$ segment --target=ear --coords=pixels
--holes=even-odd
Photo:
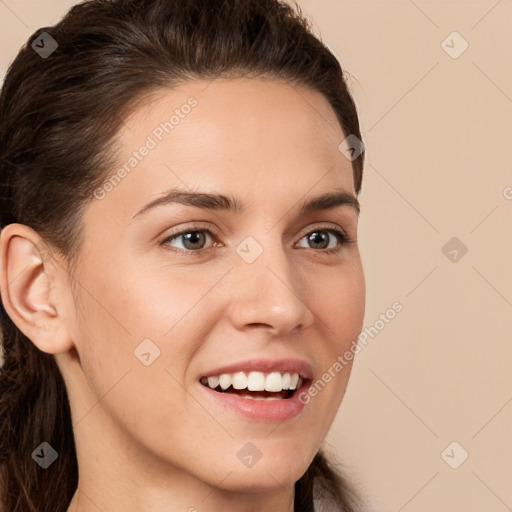
[[[59,313],[59,304],[55,302],[54,285],[60,274],[56,271],[59,264],[47,243],[31,228],[23,224],[13,223],[3,228],[0,235],[0,275],[1,297],[6,312],[20,330],[43,352],[55,354],[67,351],[73,346],[63,318]]]

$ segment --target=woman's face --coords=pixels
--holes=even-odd
[[[241,78],[190,82],[171,90],[161,90],[153,100],[127,117],[118,137],[121,152],[108,184],[99,188],[84,214],[84,237],[74,283],[74,300],[66,323],[79,355],[61,354],[57,357],[69,390],[80,464],[91,469],[97,463],[119,465],[119,471],[138,471],[142,478],[184,474],[217,487],[260,492],[292,485],[305,472],[330,427],[347,386],[351,365],[346,365],[306,401],[306,392],[349,348],[361,330],[364,311],[364,279],[356,238],[359,212],[349,198],[355,195],[351,161],[337,148],[346,137],[324,96],[283,82]],[[253,390],[260,385],[276,390],[294,383],[293,372],[309,380],[288,399],[285,392],[229,391],[222,393],[204,386],[206,376],[212,385],[229,384],[231,374],[237,387],[245,386],[244,372]],[[301,208],[319,196],[341,192],[341,200],[321,208]],[[237,208],[228,207],[227,197]]]

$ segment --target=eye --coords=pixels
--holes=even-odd
[[[194,252],[199,252],[204,250],[204,245],[207,238],[206,234],[213,239],[214,234],[209,229],[187,229],[172,235],[172,236],[165,238],[161,243],[161,245],[168,246],[172,245],[169,242],[177,240],[182,242],[182,246],[177,248],[179,252],[185,252],[189,251]]]
[[[301,240],[306,239],[306,243],[310,244],[308,248],[320,250],[321,252],[328,253],[336,252],[340,251],[343,245],[350,242],[350,241],[344,232],[333,228],[325,229],[321,227],[307,233]]]
[[[213,246],[205,247],[208,238],[215,239],[215,234],[209,229],[203,228],[199,226],[193,226],[186,229],[182,230],[167,237],[160,242],[160,245],[180,253],[191,254],[199,254],[215,246],[219,246],[223,244],[214,243]],[[308,246],[304,247],[315,250],[322,253],[332,253],[339,252],[344,245],[352,242],[343,231],[330,227],[320,227],[310,231],[300,239],[302,240],[306,239]],[[181,246],[177,246],[171,242],[178,241]]]

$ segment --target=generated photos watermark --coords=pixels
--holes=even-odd
[[[372,339],[376,337],[396,316],[399,313],[403,310],[403,306],[399,301],[395,301],[385,312],[380,314],[378,319],[370,327],[365,327],[356,340],[352,341],[349,349],[337,357],[336,361],[305,391],[301,392],[297,399],[304,405],[309,403],[312,397],[316,396],[334,377],[342,371],[344,367],[350,363],[354,358],[354,356],[362,350],[362,346],[366,347],[368,343],[368,336]]]
[[[174,110],[174,112],[167,121],[162,122],[152,130],[151,134],[148,135],[143,145],[133,152],[131,157],[113,174],[106,179],[101,186],[95,189],[93,193],[94,198],[101,200],[105,198],[108,192],[112,191],[148,154],[169,134],[182,122],[199,103],[194,97],[190,97],[184,104]]]

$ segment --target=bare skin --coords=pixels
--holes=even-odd
[[[316,381],[356,339],[362,327],[365,295],[364,277],[357,242],[358,211],[350,204],[299,214],[303,201],[337,190],[355,196],[351,163],[337,148],[345,136],[327,100],[320,94],[281,81],[239,78],[189,82],[171,90],[162,90],[128,116],[117,138],[121,151],[113,175],[151,136],[156,143],[113,187],[106,187],[89,203],[83,217],[84,239],[75,271],[61,255],[44,256],[40,235],[26,226],[15,224],[5,227],[0,238],[2,299],[10,316],[39,349],[54,354],[65,379],[71,404],[80,473],[79,486],[67,512],[151,511],[156,512],[293,512],[293,484],[303,475],[325,438],[344,395],[352,366],[347,364],[294,418],[280,422],[251,420],[207,401],[199,378],[213,368],[252,358],[297,358],[309,363]],[[144,206],[172,189],[232,195],[246,209],[240,213],[180,204],[164,204],[137,215]],[[160,355],[146,367],[133,353],[145,338],[158,347]],[[178,122],[158,140],[154,130],[192,96],[198,104],[181,110]],[[257,447],[262,458],[249,469],[236,455],[248,441]],[[249,236],[263,251],[250,264],[235,250]],[[313,245],[308,235],[316,230],[325,236],[325,246]],[[343,244],[332,230],[341,230],[350,241]],[[177,231],[200,234],[190,242]]]

